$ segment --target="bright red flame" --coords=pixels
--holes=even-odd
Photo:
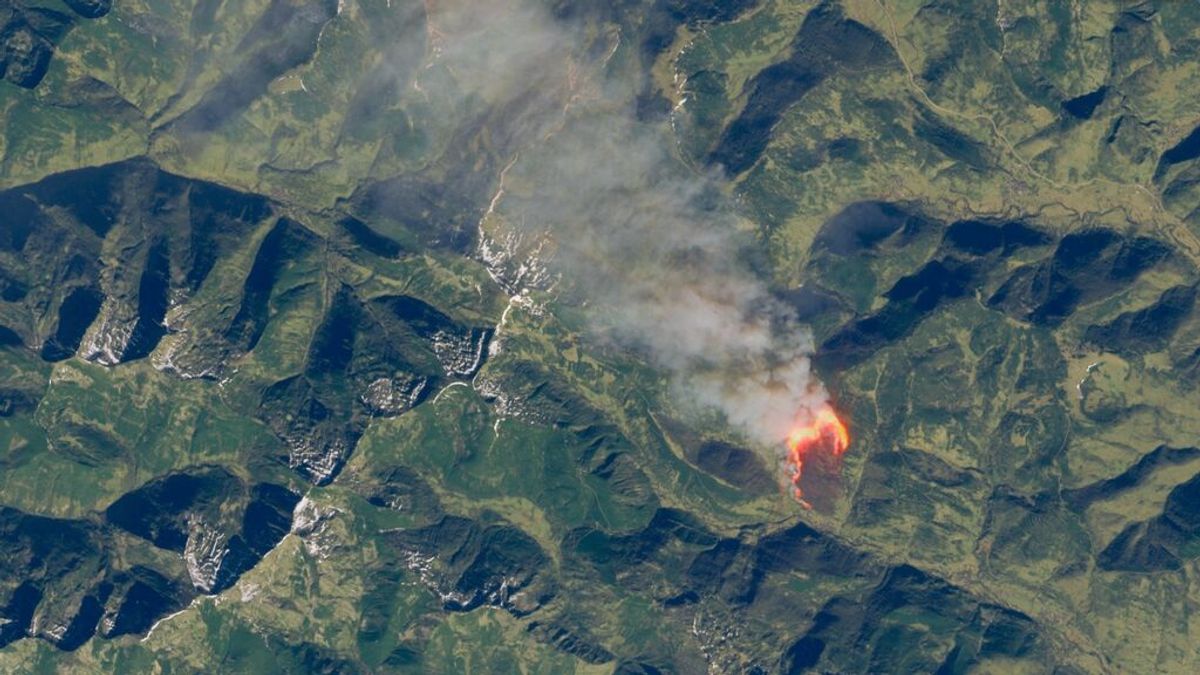
[[[794,496],[805,508],[812,508],[804,498],[800,485],[806,456],[814,450],[823,448],[835,457],[842,455],[849,446],[850,440],[848,430],[830,406],[824,406],[813,414],[811,419],[807,424],[792,431],[788,438],[788,456],[787,460],[791,470],[791,480]]]

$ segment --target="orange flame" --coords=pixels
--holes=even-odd
[[[830,406],[826,405],[814,413],[807,425],[797,428],[789,434],[787,442],[788,448],[787,460],[791,470],[791,479],[794,497],[806,508],[812,507],[804,498],[800,485],[805,458],[812,450],[823,447],[836,458],[842,455],[849,446],[850,440],[848,430]]]

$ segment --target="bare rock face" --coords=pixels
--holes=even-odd
[[[310,343],[303,373],[272,383],[263,390],[257,415],[287,447],[286,463],[312,483],[322,485],[332,480],[349,458],[371,418],[397,416],[419,405],[427,394],[446,380],[461,380],[473,376],[484,363],[492,328],[465,325],[418,298],[407,296],[362,297],[357,289],[343,284],[332,297]]]
[[[337,508],[321,505],[306,497],[297,504],[293,512],[292,532],[301,538],[307,552],[319,560],[327,559],[338,545],[339,534],[331,525],[340,512]]]
[[[126,228],[115,228],[106,241],[108,246],[121,243],[122,235],[135,235],[135,240],[125,250],[133,250],[137,255],[129,255],[129,266],[134,272],[128,273],[126,265],[108,267],[101,282],[105,290],[105,300],[98,317],[85,336],[80,352],[81,357],[109,366],[148,356],[165,334],[165,319],[170,291],[170,261],[165,240],[156,238],[147,239],[144,232],[131,233]]]
[[[0,210],[6,221],[0,236],[0,300],[11,304],[11,312],[0,320],[46,360],[55,361],[77,356],[109,367],[149,356],[156,367],[183,377],[219,377],[229,371],[228,363],[253,348],[268,320],[268,300],[282,261],[302,255],[316,238],[295,222],[274,220],[271,203],[266,198],[167,173],[148,160],[138,159],[55,174],[37,182],[0,191]],[[245,278],[219,278],[219,261],[235,253],[255,254],[255,266]],[[200,300],[196,296],[205,285],[216,291]]]
[[[327,485],[339,471],[350,455],[351,446],[348,440],[340,438],[332,438],[325,442],[314,442],[296,441],[289,445],[288,465],[315,485]]]
[[[62,519],[39,516],[0,506],[0,648],[25,637],[41,639],[64,651],[77,650],[98,632],[105,638],[146,632],[158,618],[183,607],[194,594],[173,568],[157,571],[141,565],[126,567],[121,555],[133,552],[135,557],[155,557],[147,550],[137,551],[139,542],[116,542],[111,529],[93,519]]]
[[[201,517],[195,517],[190,524],[189,536],[184,553],[184,561],[191,581],[196,590],[205,594],[214,594],[233,586],[241,576],[261,560],[261,554],[252,551],[242,535],[229,533],[233,528],[211,524]]]
[[[231,586],[276,545],[291,528],[292,512],[300,497],[284,487],[267,483],[250,485],[221,468],[201,467],[186,473],[173,474],[151,482],[121,498],[106,510],[105,519],[110,523],[161,548],[178,553],[182,558],[192,586],[201,593],[217,593]]]
[[[492,328],[487,328],[464,325],[420,299],[408,296],[390,296],[371,300],[372,313],[380,318],[382,325],[394,328],[396,333],[407,336],[409,345],[407,360],[420,362],[421,351],[431,352],[436,362],[447,377],[469,377],[475,374],[483,364],[487,354],[487,347],[493,332]]]
[[[414,470],[404,466],[386,466],[371,469],[356,476],[356,490],[374,506],[399,511],[420,519],[433,520],[441,516],[444,512],[438,496],[429,484]]]
[[[74,649],[92,636],[98,616],[100,581],[105,577],[110,547],[95,524],[83,521],[42,517],[7,507],[0,508],[0,648],[22,637],[33,636],[46,640],[62,649]]]
[[[189,576],[194,586],[203,593],[213,593],[219,586],[224,577],[229,577],[221,572],[229,568],[223,564],[230,552],[228,537],[215,527],[207,523],[202,518],[196,517],[192,521],[184,553],[184,558]]]
[[[327,483],[335,476],[349,456],[365,428],[366,417],[355,414],[348,404],[336,397],[320,395],[309,379],[303,376],[297,376],[272,384],[264,393],[258,414],[286,447],[288,465],[312,483],[319,485]]]
[[[136,565],[127,570],[116,573],[112,578],[113,589],[106,604],[104,613],[100,621],[98,633],[105,638],[113,638],[123,635],[138,635],[147,633],[158,620],[185,607],[195,593],[183,579],[174,579],[147,567]]]
[[[468,377],[476,373],[483,363],[491,330],[472,329],[467,331],[453,331],[443,330],[435,332],[430,338],[431,344],[434,351],[448,376],[457,376]]]
[[[405,374],[400,374],[396,376],[380,378],[368,385],[360,397],[361,401],[374,416],[395,416],[407,411],[416,405],[427,390],[429,379]]]
[[[418,575],[427,586],[440,597],[444,608],[450,611],[467,612],[482,606],[501,608],[518,617],[529,615],[549,602],[557,593],[557,581],[545,572],[549,558],[534,539],[518,528],[506,524],[484,525],[469,519],[447,516],[437,523],[425,528],[395,533],[395,542],[407,567]]]
[[[109,366],[120,364],[133,335],[133,324],[136,318],[124,314],[113,299],[109,299],[101,311],[96,322],[92,325],[79,350],[79,356],[87,360]]]

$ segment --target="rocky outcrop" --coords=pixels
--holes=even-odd
[[[227,338],[234,315],[226,316],[224,307],[242,302],[258,313],[254,321],[266,323],[266,307],[249,291],[209,278],[218,261],[241,249],[269,219],[272,210],[266,199],[164,172],[143,159],[55,174],[36,183],[0,192],[5,231],[0,239],[0,278],[6,302],[13,303],[10,314],[0,314],[0,320],[46,360],[61,360],[76,355],[109,366],[150,356],[166,337],[169,344],[155,359],[156,365],[186,377],[219,373],[226,361],[250,348]],[[228,291],[213,301],[192,303],[205,284]]]
[[[547,603],[556,593],[556,582],[548,572],[550,559],[534,539],[517,528],[506,524],[485,525],[462,517],[448,516],[433,525],[421,529],[398,531],[389,537],[409,569],[417,574],[426,585],[438,595],[445,609],[460,612],[470,611],[485,605],[501,608],[518,617],[529,615]]]
[[[442,512],[442,507],[436,494],[427,481],[412,469],[401,466],[372,470],[372,476],[355,476],[359,480],[354,481],[360,493],[374,506],[395,510],[418,517],[431,519],[439,517]]]
[[[482,366],[491,329],[462,325],[416,297],[388,296],[363,300],[355,289],[345,284],[337,290],[309,346],[303,373],[270,385],[263,392],[258,416],[287,447],[287,463],[314,484],[327,484],[349,459],[370,418],[397,416],[421,403],[431,390],[443,381],[470,377]]]
[[[124,566],[122,552],[130,552],[128,543],[115,536],[101,521],[45,518],[6,507],[0,509],[0,648],[25,637],[38,637],[65,651],[77,649],[98,633],[107,638],[147,632],[156,620],[183,607],[194,593],[175,567],[158,571],[142,565]]]
[[[252,567],[283,538],[291,528],[293,510],[301,497],[283,487],[267,483],[250,486],[224,469],[214,467],[173,474],[151,482],[117,500],[105,512],[106,521],[159,547],[180,554],[192,584],[200,593],[216,593],[232,585],[240,575]]]

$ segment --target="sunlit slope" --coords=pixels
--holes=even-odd
[[[453,2],[307,0],[122,2],[94,20],[71,9],[80,2],[21,3],[72,18],[37,84],[0,83],[4,118],[0,247],[0,670],[19,672],[660,672],[1195,672],[1191,613],[1200,546],[1197,428],[1200,320],[1195,310],[1196,37],[1200,15],[1184,3],[793,2],[556,2],[546,15],[586,26],[587,57],[636,90],[628,114],[667,131],[680,158],[698,172],[724,166],[738,212],[763,247],[755,266],[816,334],[815,363],[851,440],[835,467],[814,462],[804,475],[808,511],[791,496],[783,448],[756,447],[714,418],[696,419],[678,406],[668,382],[634,353],[588,335],[586,310],[544,264],[551,247],[520,230],[521,204],[539,196],[528,161],[553,149],[567,112],[604,92],[577,89],[566,63],[539,82],[472,77],[485,69],[456,39],[509,46],[523,36],[516,3],[466,20]]]
[[[769,3],[760,13],[702,32],[679,50],[675,93],[693,157],[727,153],[731,128],[768,134],[740,177],[740,188],[770,243],[777,273],[824,340],[818,356],[849,412],[857,443],[847,457],[850,495],[830,525],[851,538],[967,582],[1067,631],[1068,639],[1119,669],[1145,666],[1183,673],[1194,667],[1189,626],[1178,604],[1149,598],[1188,598],[1197,522],[1188,508],[1196,431],[1195,229],[1186,195],[1196,119],[1189,113],[1195,18],[1186,5],[1117,7],[1095,2],[1079,9],[1042,3],[1013,6],[846,2],[845,14],[891,42],[896,60],[865,68],[846,58],[835,72],[799,38],[824,17]],[[746,32],[758,28],[776,55],[756,61]],[[842,35],[857,36],[856,60],[876,48],[866,31],[846,28]],[[798,37],[791,47],[777,37],[784,24]],[[769,116],[774,126],[737,125]],[[765,101],[788,95],[773,113]],[[778,86],[783,75],[802,85]]]

